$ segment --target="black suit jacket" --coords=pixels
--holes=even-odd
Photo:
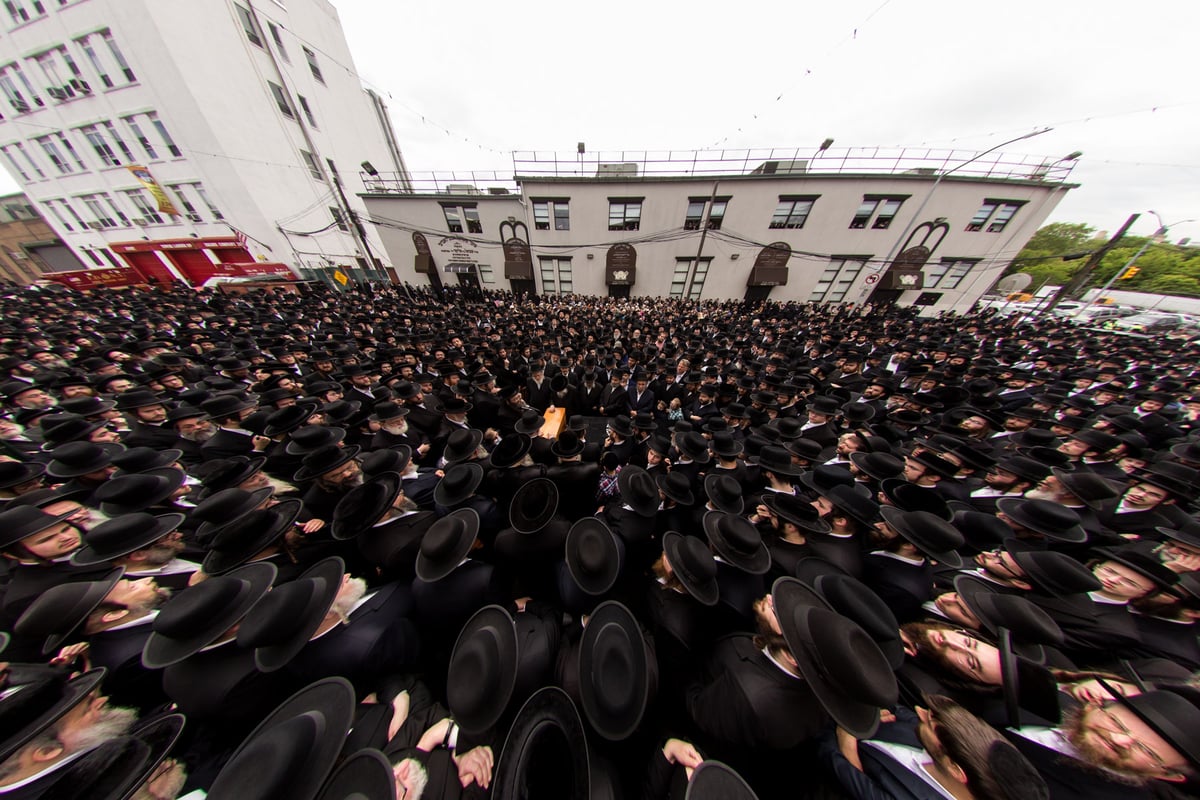
[[[174,428],[168,425],[157,426],[149,425],[139,421],[133,421],[128,432],[121,437],[123,444],[127,447],[147,447],[157,450],[169,449],[177,446],[177,442],[180,438]]]
[[[835,735],[828,733],[822,738],[818,751],[820,759],[832,772],[848,795],[855,800],[942,800],[943,796],[921,778],[885,752],[868,744],[872,740],[903,745],[913,748],[922,748],[917,732],[917,716],[906,708],[901,707],[896,710],[897,721],[882,726],[868,742],[859,742],[858,753],[863,768],[860,772],[841,754]]]
[[[250,456],[254,452],[252,437],[249,433],[243,434],[219,428],[215,435],[201,446],[202,459],[207,460],[237,456]]]
[[[115,706],[134,706],[145,712],[169,702],[162,685],[162,670],[151,670],[142,666],[141,657],[145,643],[152,631],[152,624],[148,621],[142,624],[117,630],[104,631],[88,637],[92,666],[108,668],[108,673],[104,680],[104,692]]]
[[[1102,773],[1089,769],[1074,759],[1031,741],[1008,730],[1001,731],[1036,768],[1048,785],[1051,800],[1150,800],[1154,794],[1144,789],[1105,779]]]
[[[877,593],[894,612],[899,622],[903,623],[919,619],[922,615],[921,605],[932,598],[933,588],[933,567],[927,559],[920,564],[913,564],[876,553],[870,553],[863,558],[863,582]]]

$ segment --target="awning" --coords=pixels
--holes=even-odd
[[[468,274],[475,273],[477,270],[476,265],[471,263],[449,263],[444,268],[444,272],[449,273],[457,273]]]

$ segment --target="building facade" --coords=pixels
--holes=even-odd
[[[10,284],[27,285],[42,279],[44,274],[84,269],[83,265],[40,215],[24,194],[0,196],[0,281]]]
[[[383,176],[364,176],[364,199],[401,280],[422,284],[448,280],[519,291],[672,297],[856,303],[894,301],[924,305],[931,312],[968,308],[997,278],[1070,189],[1071,159],[993,156],[959,152],[871,150],[696,152],[578,155],[514,154],[514,180],[495,175],[403,176],[407,185]]]
[[[0,161],[75,254],[88,268],[134,271],[144,280],[201,282],[210,276],[341,267],[373,270],[384,252],[373,231],[359,237],[353,222],[366,211],[360,200],[339,188],[342,175],[355,176],[363,162],[401,177],[407,170],[390,130],[381,98],[365,90],[355,68],[335,8],[325,0],[208,0],[196,2],[149,0],[5,0],[0,19]]]

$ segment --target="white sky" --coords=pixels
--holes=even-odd
[[[977,3],[966,0],[843,0],[836,2],[609,0],[602,2],[460,0],[454,3],[335,0],[359,71],[387,99],[409,170],[499,170],[511,173],[510,150],[573,151],[580,140],[592,151],[768,147],[813,147],[833,136],[835,147],[908,145],[982,150],[1046,125],[1055,130],[1002,150],[1054,158],[1082,149],[1072,180],[1083,184],[1065,198],[1050,221],[1079,221],[1112,232],[1133,212],[1144,212],[1131,232],[1149,235],[1158,225],[1146,209],[1156,209],[1171,227],[1171,238],[1200,237],[1200,223],[1172,224],[1200,214],[1200,88],[1193,53],[1200,22],[1200,1],[1035,0]]]

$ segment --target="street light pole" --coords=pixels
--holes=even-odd
[[[1166,236],[1170,226],[1166,224],[1157,212],[1150,209],[1149,213],[1153,214],[1161,225],[1156,231],[1136,253],[1113,275],[1092,300],[1088,301],[1073,317],[1078,318],[1094,305],[1096,299],[1103,296],[1111,287],[1130,267],[1134,266],[1138,259],[1154,244],[1156,239]],[[1174,225],[1195,221],[1190,219],[1172,223]]]

